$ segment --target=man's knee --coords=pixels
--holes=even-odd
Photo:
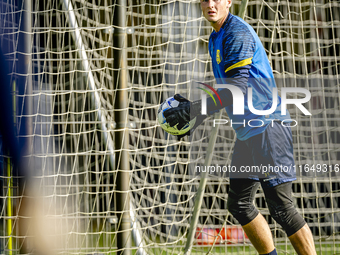
[[[279,224],[280,224],[285,231],[288,237],[295,233],[303,227],[306,223],[302,217],[297,211],[295,207],[291,198],[291,182],[286,184],[282,184],[272,188],[266,192],[266,201],[271,215],[275,220]]]
[[[278,224],[280,224],[285,231],[288,237],[295,233],[303,227],[306,223],[304,219],[302,217],[297,211],[293,204],[286,204],[279,206],[278,205],[272,206],[268,204],[269,210],[271,215],[275,220]]]
[[[243,198],[243,199],[239,197],[238,198],[236,194],[229,194],[227,204],[227,208],[232,215],[236,218],[239,223],[243,226],[247,224],[253,220],[258,214],[259,213],[252,202],[249,201],[249,198]]]

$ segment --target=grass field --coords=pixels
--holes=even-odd
[[[230,255],[258,255],[258,254],[253,247],[247,246],[242,247],[239,246],[235,247],[216,247],[209,253],[210,247],[194,247],[191,254],[194,255],[207,255],[205,254],[214,255],[223,255],[221,254]],[[164,248],[151,248],[146,250],[149,255],[178,255],[183,254],[182,248],[176,247],[172,248],[168,247],[164,251]],[[316,247],[318,255],[340,255],[340,245],[338,244],[334,248],[332,244],[322,244],[321,246],[317,244]],[[296,255],[291,245],[287,244],[288,245],[281,245],[277,246],[277,250],[279,255]],[[97,251],[94,253],[89,251],[89,254],[104,255],[104,254],[115,255],[118,253],[112,250],[110,252],[106,249],[101,251]],[[132,248],[132,255],[137,254],[137,250]]]
[[[193,249],[191,254],[196,255],[203,255],[207,254],[212,255],[220,255],[224,254],[229,255],[258,255],[258,254],[251,244],[241,245],[243,244],[228,244],[224,245],[217,245],[210,251],[211,247],[208,245],[194,245]],[[183,250],[185,245],[184,243],[175,245],[170,245],[164,246],[161,244],[153,243],[148,246],[145,249],[148,255],[178,255],[183,254]],[[103,245],[103,240],[101,237],[99,240],[95,238],[93,242],[97,243],[97,247],[95,250],[91,249],[84,249],[81,253],[101,255],[107,254],[112,255],[117,255],[116,249],[115,238],[112,238],[111,247],[107,247],[107,245]],[[340,255],[340,242],[334,244],[331,242],[325,242],[320,244],[317,240],[315,245],[318,255]],[[297,255],[287,238],[287,242],[282,244],[276,245],[277,250],[279,255]],[[137,249],[131,249],[131,254],[133,255],[137,254]],[[132,248],[134,245],[132,243]]]

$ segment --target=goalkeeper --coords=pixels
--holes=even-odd
[[[220,89],[218,93],[222,100],[222,106],[215,105],[211,97],[207,101],[207,113],[210,115],[224,108],[235,125],[232,125],[237,135],[231,164],[239,169],[243,166],[260,165],[283,166],[293,166],[294,162],[291,131],[290,127],[283,127],[279,122],[285,119],[289,119],[289,113],[282,117],[279,111],[275,111],[267,116],[257,115],[250,112],[247,102],[247,90],[248,86],[252,88],[254,109],[263,110],[271,109],[272,95],[273,88],[276,87],[272,70],[265,51],[260,40],[253,29],[240,18],[228,12],[231,5],[231,0],[201,0],[201,6],[204,16],[211,24],[214,29],[209,40],[209,52],[212,59],[213,72],[218,83],[232,84],[242,90],[245,102],[244,115],[233,115],[233,98],[229,89]],[[263,175],[251,173],[246,176],[235,173],[230,173],[230,188],[227,205],[230,212],[239,222],[259,254],[277,254],[269,226],[266,221],[253,204],[254,198],[259,185],[262,186],[271,216],[282,226],[297,253],[312,255],[316,254],[312,233],[305,221],[297,211],[292,200],[292,182],[295,178],[295,172],[280,172]],[[202,123],[201,106],[201,101],[191,102],[179,95],[173,96],[180,102],[179,106],[165,111],[164,115],[168,123],[172,126],[178,124],[178,128],[197,116],[196,122]],[[255,119],[265,124],[259,128],[243,124]],[[278,110],[281,102],[278,97]],[[186,135],[191,135],[189,131]]]

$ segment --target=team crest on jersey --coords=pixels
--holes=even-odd
[[[220,50],[218,49],[217,48],[216,55],[216,60],[217,64],[220,64],[221,60]]]

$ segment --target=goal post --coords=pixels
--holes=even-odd
[[[9,62],[11,80],[15,82],[22,78],[17,56],[23,53],[19,45],[19,33],[25,33],[31,37],[31,44],[25,54],[29,55],[32,72],[32,90],[25,90],[25,95],[17,95],[17,109],[22,109],[21,99],[32,99],[32,112],[17,112],[17,120],[29,117],[32,121],[32,152],[29,158],[33,165],[34,189],[39,196],[42,218],[34,223],[43,234],[30,231],[24,236],[18,234],[18,213],[23,195],[8,183],[17,176],[7,176],[7,158],[1,147],[0,164],[0,254],[22,254],[21,245],[24,241],[29,249],[24,254],[33,254],[35,245],[34,236],[43,236],[38,243],[48,243],[55,254],[114,254],[118,253],[145,254],[182,254],[186,245],[191,247],[191,254],[252,254],[256,252],[233,217],[227,212],[226,203],[228,196],[229,182],[226,176],[218,179],[209,174],[205,187],[200,189],[202,196],[197,222],[190,228],[190,222],[196,210],[194,201],[200,184],[199,178],[190,167],[202,163],[210,144],[212,164],[230,165],[235,135],[230,125],[220,125],[213,138],[211,118],[200,124],[190,142],[187,138],[179,140],[163,131],[157,121],[158,106],[167,98],[178,92],[189,99],[195,99],[194,83],[201,82],[214,86],[215,82],[208,50],[208,42],[212,28],[202,15],[199,0],[162,1],[152,0],[125,0],[126,6],[116,1],[78,0],[31,0],[31,11],[24,11],[12,0],[2,0],[0,4],[0,44],[8,50],[4,53]],[[304,105],[313,115],[305,118],[296,107],[289,107],[291,118],[299,123],[292,128],[295,161],[297,169],[297,180],[293,184],[293,198],[299,210],[311,228],[319,254],[340,253],[339,181],[340,141],[339,125],[340,117],[339,64],[340,4],[336,1],[271,1],[257,0],[248,2],[247,8],[239,1],[233,1],[231,13],[236,14],[244,10],[244,20],[254,28],[265,48],[279,88],[303,87],[311,91],[311,100]],[[295,254],[282,228],[271,218],[265,203],[263,192],[259,189],[255,199],[256,205],[269,223],[276,245],[280,253]],[[25,12],[32,20],[32,31],[21,31],[19,24]],[[114,23],[114,10],[119,7],[125,10],[125,24]],[[118,235],[128,232],[132,240],[130,247],[118,244]],[[113,63],[119,51],[126,51],[126,62],[119,67]],[[130,209],[122,209],[117,203],[122,193],[128,196]],[[119,172],[128,176],[128,189],[119,189],[120,182]],[[127,146],[116,145],[118,138],[113,134],[124,131]],[[118,86],[116,73],[126,73],[126,87]],[[125,42],[119,46],[115,43],[117,31],[125,31]],[[129,214],[123,228],[119,217],[122,211]],[[317,172],[320,166],[333,170],[321,175]],[[127,166],[117,169],[114,164],[120,160]],[[118,106],[120,95],[125,93],[124,104]],[[126,112],[126,119],[116,121],[121,112]],[[119,158],[124,153],[129,154],[126,159]],[[221,118],[229,118],[223,110]],[[33,216],[26,219],[37,219]]]

